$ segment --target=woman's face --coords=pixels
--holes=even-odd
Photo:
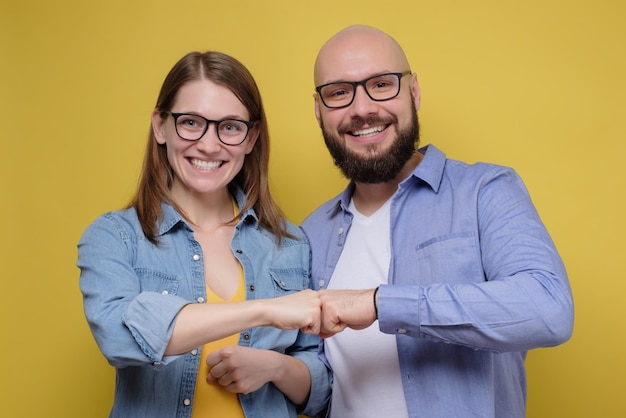
[[[201,139],[193,141],[182,139],[176,132],[174,118],[169,114],[164,120],[156,110],[152,116],[153,128],[157,143],[166,145],[168,161],[175,175],[172,190],[174,196],[185,194],[205,195],[223,191],[241,169],[246,155],[251,152],[258,136],[258,130],[256,125],[251,128],[244,142],[235,146],[223,144],[218,138],[215,124],[211,123]],[[185,113],[198,115],[210,120],[237,119],[248,121],[250,117],[246,108],[230,90],[209,80],[203,79],[189,82],[181,87],[171,108],[171,113]]]

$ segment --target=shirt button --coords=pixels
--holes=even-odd
[[[189,398],[185,398],[187,399],[184,399],[183,403],[185,406],[189,406],[191,404],[191,400]]]
[[[340,235],[343,234],[343,227],[340,227],[338,230],[338,234]]]
[[[396,331],[400,334],[406,334],[407,332],[407,330],[402,328],[400,328]]]
[[[249,288],[250,291],[255,291],[255,287],[254,285],[250,285]]]
[[[321,281],[320,279],[318,283],[319,287],[319,288],[323,288],[325,284],[325,282],[322,278]]]
[[[191,355],[194,356],[197,354],[198,354],[198,350],[197,348],[193,348],[195,349],[191,350]]]
[[[237,254],[241,254],[244,252],[240,249],[237,249],[236,252]]]
[[[285,287],[286,285],[287,284],[283,281],[280,281],[280,285],[281,287]]]
[[[245,339],[243,340],[249,341],[250,339],[250,334],[248,333],[244,333],[243,338]]]
[[[168,295],[169,292],[166,290],[162,290],[161,294],[164,295]]]
[[[200,260],[201,256],[200,258],[200,255],[196,254],[195,253],[192,257],[193,260],[196,261]]]
[[[198,303],[202,303],[206,300],[202,297],[198,297],[197,300]]]

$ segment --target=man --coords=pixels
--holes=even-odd
[[[350,183],[345,192],[321,206],[305,220],[302,226],[312,243],[313,282],[322,300],[323,353],[335,373],[330,417],[444,417],[524,417],[526,399],[525,358],[527,349],[558,345],[570,337],[573,324],[573,304],[565,268],[518,175],[509,168],[486,164],[470,165],[449,159],[433,145],[418,150],[420,89],[402,48],[388,35],[372,27],[352,26],[336,34],[320,50],[315,65],[315,113],[329,151]]]

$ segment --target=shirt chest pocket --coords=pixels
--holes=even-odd
[[[294,293],[309,288],[309,280],[304,269],[293,268],[291,269],[270,269],[269,274],[273,284],[274,290],[274,296],[279,297],[290,293]]]
[[[135,271],[139,279],[140,291],[156,292],[163,294],[170,294],[175,295],[178,293],[180,280],[177,276],[150,269],[142,268],[136,268]]]
[[[435,283],[456,283],[481,282],[485,280],[480,257],[480,252],[473,233],[456,233],[433,238],[418,245],[414,259],[414,266],[420,284],[425,285]]]

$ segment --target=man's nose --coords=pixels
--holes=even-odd
[[[364,85],[357,85],[355,91],[355,95],[352,103],[350,106],[350,112],[351,116],[359,116],[370,115],[378,111],[378,105],[375,101],[370,98],[365,89]]]

